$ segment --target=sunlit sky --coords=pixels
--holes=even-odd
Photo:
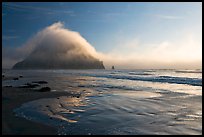
[[[193,2],[174,2],[166,2],[162,3],[152,2],[97,2],[75,2],[31,3],[33,2],[25,3],[4,3],[2,5],[2,25],[3,67],[10,67],[16,61],[19,56],[9,57],[9,55],[15,52],[14,48],[21,47],[28,40],[39,31],[59,21],[63,23],[65,28],[79,32],[96,50],[98,52],[102,54],[101,58],[108,67],[112,64],[116,65],[119,68],[188,68],[202,68],[202,2],[191,3]],[[118,61],[113,62],[114,59]]]

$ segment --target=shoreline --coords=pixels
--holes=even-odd
[[[149,82],[137,81],[132,81],[131,84],[128,78],[124,81],[119,81],[115,79],[109,79],[105,80],[97,77],[95,78],[89,78],[85,76],[71,75],[65,73],[62,77],[56,73],[54,73],[51,78],[48,72],[44,74],[36,72],[37,79],[28,73],[22,73],[16,72],[2,75],[2,102],[2,129],[3,135],[85,135],[89,134],[96,135],[121,135],[125,134],[129,135],[150,134],[180,135],[185,134],[194,135],[192,134],[198,135],[202,134],[202,103],[202,87],[177,84]],[[184,75],[188,78],[189,74]],[[118,75],[124,75],[123,72]],[[41,90],[46,87],[48,89]],[[120,82],[122,83],[115,84],[115,83]]]
[[[36,122],[31,121],[20,117],[16,117],[14,111],[13,113],[13,109],[20,107],[22,104],[31,101],[44,98],[55,98],[61,96],[72,96],[73,94],[66,92],[38,92],[34,90],[30,89],[23,89],[12,87],[2,87],[2,135],[30,135],[28,134],[36,135],[57,135],[57,129],[53,127]]]

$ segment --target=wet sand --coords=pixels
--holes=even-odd
[[[17,135],[30,135],[28,134],[37,135],[53,135],[57,134],[57,130],[54,128],[50,126],[44,125],[40,123],[30,121],[23,118],[18,117],[17,118],[13,112],[13,108],[14,109],[21,106],[21,104],[38,99],[43,98],[52,98],[62,96],[71,96],[71,94],[66,92],[38,92],[31,89],[22,89],[11,87],[2,87],[2,134],[5,135],[12,135],[16,134]]]
[[[107,80],[98,78],[80,77],[80,81],[78,77],[66,75],[61,78],[59,74],[49,77],[51,75],[47,74],[34,79],[34,78],[22,81],[28,83],[40,80],[48,81],[48,84],[43,85],[51,88],[51,92],[39,92],[39,90],[33,90],[29,88],[2,87],[2,120],[2,127],[3,134],[11,134],[24,135],[28,134],[37,135],[41,134],[50,135],[56,134],[61,135],[128,135],[136,135],[141,134],[154,135],[152,134],[158,135],[162,134],[167,135],[198,135],[202,134],[202,88],[203,87],[177,84],[159,83],[150,83],[139,81],[133,81],[129,84],[130,81],[120,81],[119,85],[115,84],[118,80],[109,79]],[[14,83],[4,83],[4,85],[20,86],[22,84],[12,84],[20,82],[21,78],[19,76],[19,80],[15,81],[13,76],[8,76],[3,78],[3,80],[10,80]],[[136,86],[135,90],[131,90],[133,85]],[[58,92],[65,88],[65,92]],[[27,78],[27,74],[23,78]],[[148,87],[152,88],[150,91]]]

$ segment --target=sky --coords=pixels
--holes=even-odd
[[[26,56],[28,49],[24,50],[28,41],[32,39],[37,33],[57,22],[63,24],[63,27],[72,31],[78,32],[98,53],[97,58],[103,61],[106,68],[110,68],[113,64],[115,68],[126,69],[198,69],[202,68],[202,2],[126,2],[26,2],[2,2],[2,68],[10,68],[19,61],[23,60]]]

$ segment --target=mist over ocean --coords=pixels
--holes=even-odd
[[[169,70],[164,70],[3,70],[3,73],[9,76],[16,76],[23,75],[23,78],[17,80],[6,80],[2,81],[2,86],[12,85],[14,88],[29,82],[43,80],[49,82],[43,86],[47,86],[51,88],[51,92],[58,92],[62,91],[75,93],[79,93],[81,97],[75,97],[61,96],[57,98],[47,98],[46,96],[42,99],[31,101],[23,104],[14,110],[16,116],[21,117],[56,127],[59,135],[80,134],[88,135],[93,134],[103,134],[107,135],[124,134],[202,134],[202,70]]]

